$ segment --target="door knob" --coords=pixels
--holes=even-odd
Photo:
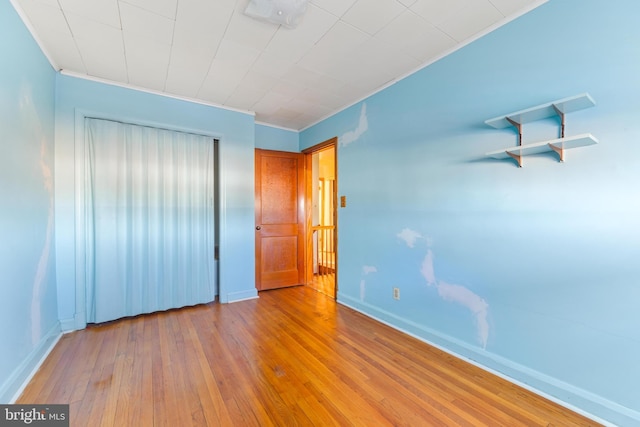
[[[256,226],[256,230],[261,230],[261,226],[257,225],[259,226]]]

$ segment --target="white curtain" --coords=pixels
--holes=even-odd
[[[86,191],[85,195],[87,312],[87,322],[96,323],[128,316],[209,302],[215,299],[214,222],[214,141],[209,137],[97,119],[86,118]]]

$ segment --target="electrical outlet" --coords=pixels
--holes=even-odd
[[[393,290],[393,297],[395,300],[399,300],[400,298],[400,289],[398,287],[394,287]]]

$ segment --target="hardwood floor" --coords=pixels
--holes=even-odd
[[[336,295],[335,272],[321,275],[313,275],[313,281],[307,285],[312,288],[319,292],[324,294],[334,299]]]
[[[26,389],[17,403],[69,403],[72,426],[332,426],[379,426],[392,425],[425,426],[592,426],[596,423],[438,350],[335,303],[332,299],[306,286],[261,292],[259,299],[223,305],[215,303],[117,321],[64,335]]]

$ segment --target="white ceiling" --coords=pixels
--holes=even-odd
[[[257,21],[242,14],[249,0],[12,0],[55,68],[70,74],[109,81],[141,89],[256,113],[256,121],[289,129],[300,130],[358,101],[366,96],[541,4],[547,0],[311,0],[301,24],[295,30]]]

